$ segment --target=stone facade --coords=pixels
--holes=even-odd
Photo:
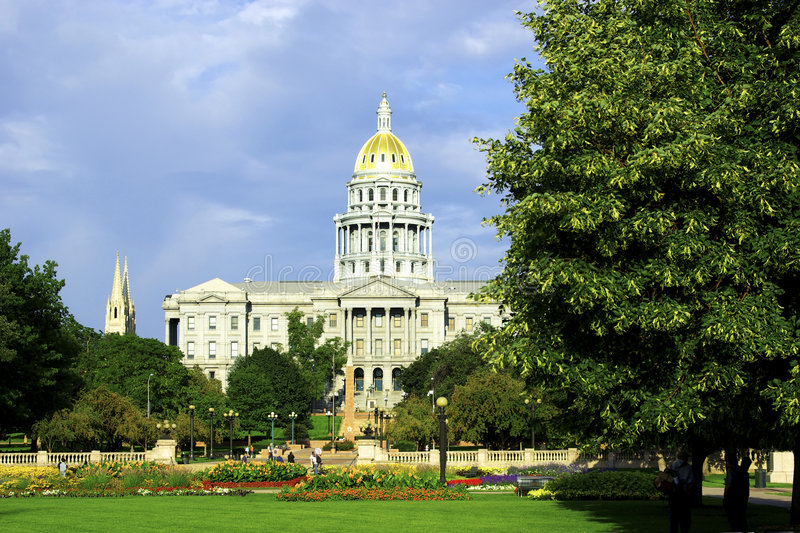
[[[336,232],[333,281],[251,281],[230,283],[217,278],[167,297],[163,301],[166,343],[181,347],[186,366],[198,365],[226,387],[228,371],[235,360],[260,347],[286,347],[288,338],[286,314],[298,307],[310,321],[321,315],[325,318],[324,338],[339,337],[350,343],[346,375],[333,388],[341,402],[347,398],[347,411],[391,407],[403,397],[396,378],[414,359],[463,332],[470,332],[482,321],[500,327],[501,315],[498,303],[472,301],[468,296],[480,290],[483,281],[437,281],[433,279],[432,233],[433,215],[421,213],[420,198],[421,183],[416,177],[409,152],[391,130],[391,111],[384,93],[378,111],[378,131],[363,146],[357,157],[352,179],[347,184],[348,193],[347,212],[334,217]],[[346,390],[345,381],[352,381],[352,390]]]

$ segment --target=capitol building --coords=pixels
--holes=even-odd
[[[434,215],[421,211],[421,182],[417,177],[409,150],[392,131],[392,112],[384,93],[377,112],[377,132],[364,143],[356,157],[353,173],[347,184],[346,212],[334,215],[335,237],[333,281],[254,281],[230,282],[217,278],[165,297],[162,306],[165,313],[165,343],[178,346],[184,354],[183,363],[190,367],[197,365],[226,388],[228,372],[235,361],[262,347],[286,347],[288,343],[287,314],[297,307],[310,322],[323,315],[325,322],[323,338],[339,337],[350,343],[344,377],[331,389],[345,405],[345,411],[389,408],[402,399],[398,378],[402,370],[422,354],[456,337],[460,332],[471,332],[482,321],[501,326],[500,304],[474,301],[468,295],[479,291],[485,281],[440,281],[434,279],[433,235]]]

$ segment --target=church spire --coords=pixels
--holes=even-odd
[[[130,294],[130,286],[127,261],[125,256],[124,271],[121,275],[120,268],[119,251],[117,253],[114,276],[111,294],[108,299],[105,326],[105,333],[131,334],[135,334],[135,309],[132,298]]]

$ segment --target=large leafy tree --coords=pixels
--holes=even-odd
[[[524,402],[525,383],[506,372],[494,372],[485,368],[470,375],[465,384],[456,387],[447,411],[450,429],[455,439],[482,444],[492,449],[508,449],[517,445],[525,439],[529,434],[531,412]]]
[[[75,324],[63,303],[60,294],[65,282],[56,278],[56,262],[46,261],[42,267],[37,265],[31,268],[28,263],[28,256],[19,254],[21,243],[12,246],[10,230],[0,230],[0,369],[0,434],[11,428],[22,428],[70,404],[78,392],[79,380],[73,368],[80,346],[73,334]]]
[[[287,425],[289,413],[294,412],[299,416],[294,424],[303,426],[308,423],[308,408],[314,393],[314,388],[302,366],[288,354],[265,347],[254,351],[249,357],[238,359],[231,370],[228,379],[227,395],[233,409],[239,412],[241,425],[246,430],[270,431],[272,423],[269,416],[272,411],[278,415],[275,425]]]
[[[757,427],[762,413],[743,405],[749,391],[762,398],[771,391],[798,420],[797,393],[788,373],[797,359],[796,309],[782,305],[787,279],[796,279],[800,261],[800,178],[797,97],[800,86],[800,20],[798,1],[608,0],[548,0],[543,11],[522,16],[522,23],[533,31],[546,69],[538,70],[523,59],[511,75],[517,97],[527,108],[507,138],[479,141],[488,158],[488,181],[482,191],[500,193],[506,212],[489,220],[510,242],[503,272],[490,286],[487,294],[508,304],[514,313],[508,325],[484,343],[494,364],[515,366],[532,384],[558,391],[565,420],[584,438],[615,445],[694,444],[696,468],[712,444],[702,430],[736,419],[728,435],[713,435],[713,440],[730,439],[742,428]],[[769,388],[765,367],[789,390],[780,394]]]
[[[177,347],[169,346],[158,340],[128,335],[109,334],[89,344],[88,354],[82,355],[79,369],[84,377],[86,388],[90,390],[103,386],[114,392],[129,398],[141,409],[146,411],[147,407],[148,389],[147,385],[149,376],[151,413],[156,413],[162,416],[173,417],[188,408],[185,391],[189,383],[188,372],[181,362],[182,354]]]
[[[335,375],[342,374],[342,369],[347,360],[347,344],[339,337],[330,338],[320,343],[324,328],[325,319],[323,315],[308,320],[300,309],[296,308],[292,311],[286,314],[288,325],[288,354],[298,362],[307,376],[307,380],[311,385],[313,393],[312,399],[320,399],[325,391],[326,384],[331,382]]]
[[[410,396],[393,409],[392,417],[386,425],[386,436],[394,442],[401,441],[410,441],[415,443],[418,449],[424,448],[428,444],[435,441],[438,437],[439,428],[436,416],[433,411],[430,404],[424,398],[416,396]]]

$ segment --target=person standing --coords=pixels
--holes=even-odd
[[[270,442],[269,446],[268,444],[268,459],[269,461],[273,461],[274,457],[274,452],[273,443]]]
[[[691,496],[695,481],[691,465],[688,461],[688,453],[684,451],[679,451],[677,455],[677,459],[672,466],[674,487],[669,496],[670,522],[670,533],[688,533],[691,523]]]
[[[315,451],[311,451],[313,452],[310,455],[310,461],[313,473],[316,476],[318,473],[318,469],[317,456]]]
[[[295,457],[292,451],[290,451],[287,457],[287,462],[293,464],[295,463]]]
[[[726,473],[723,504],[729,523],[731,531],[744,532],[749,531],[746,514],[749,497],[749,468],[752,462],[746,455],[742,460],[741,465],[737,465],[736,455],[726,453]]]
[[[64,457],[63,456],[58,464],[58,467],[59,473],[61,477],[66,477],[67,465],[66,461]]]

